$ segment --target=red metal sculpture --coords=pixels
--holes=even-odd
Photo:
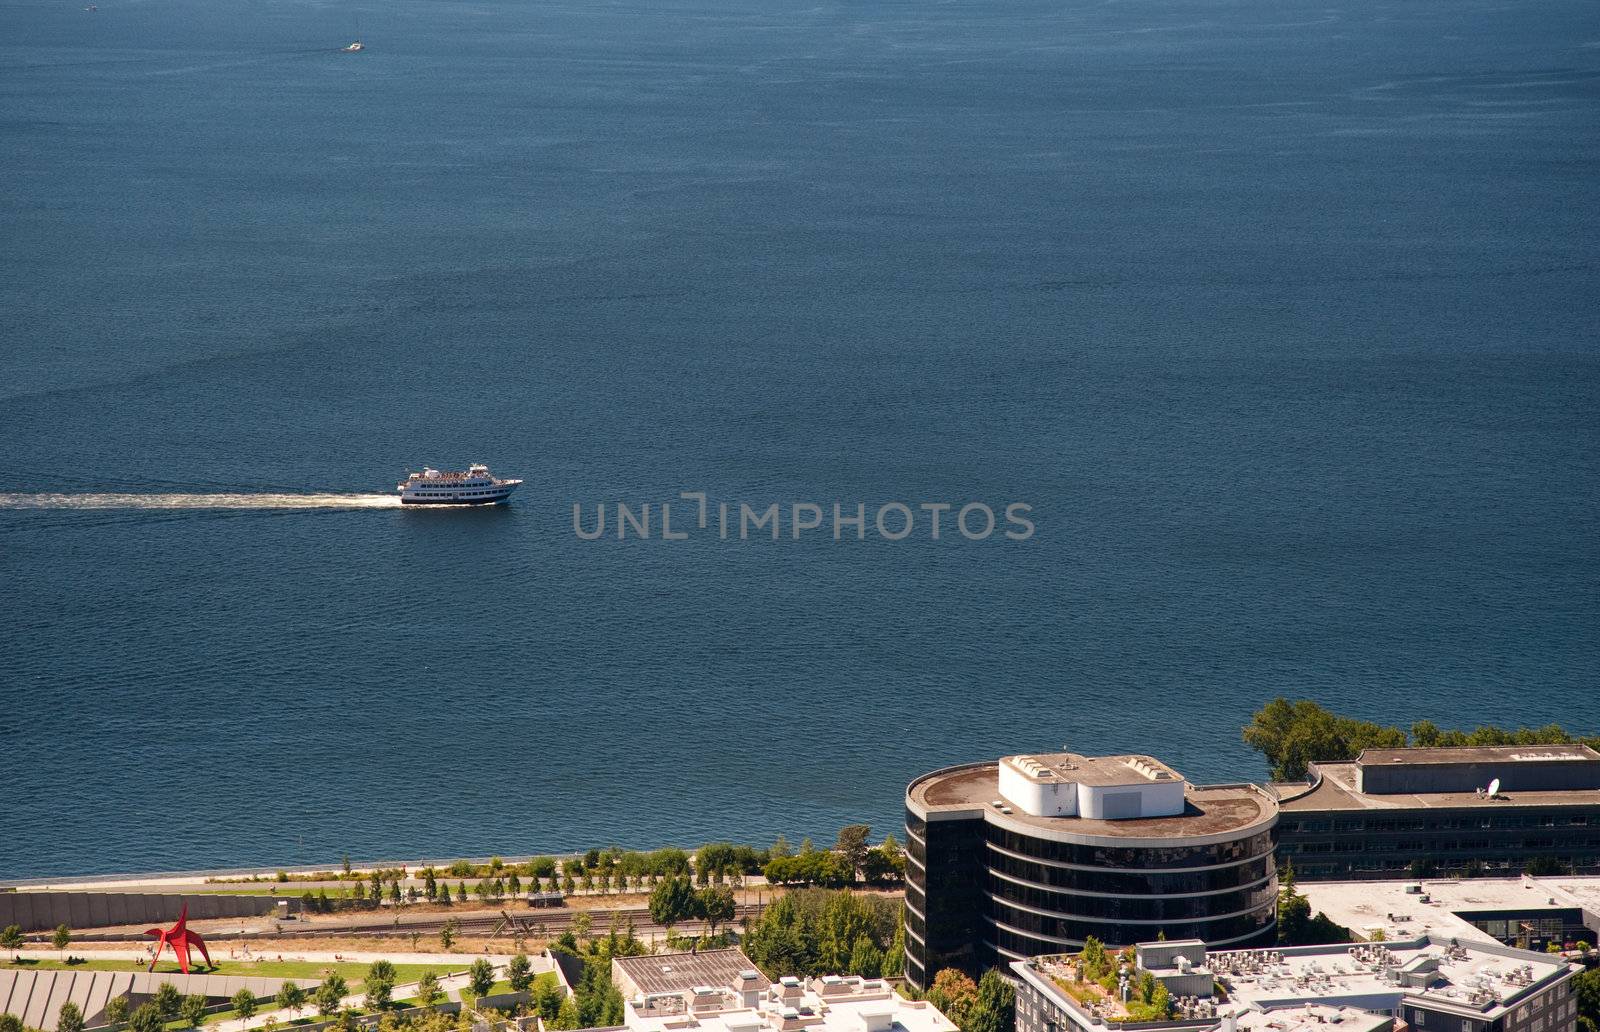
[[[189,974],[189,950],[191,946],[198,948],[208,967],[214,967],[202,936],[198,933],[187,929],[187,903],[182,908],[178,920],[172,928],[165,930],[158,928],[147,929],[145,934],[157,938],[157,944],[149,970],[153,971],[165,947],[170,945],[178,961],[183,974]]]

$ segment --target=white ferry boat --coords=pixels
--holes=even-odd
[[[522,482],[518,479],[501,479],[493,476],[485,464],[472,464],[467,472],[443,472],[430,468],[411,473],[406,480],[397,485],[402,504],[469,505],[503,503]]]

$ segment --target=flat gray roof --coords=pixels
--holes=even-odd
[[[1281,809],[1285,812],[1326,810],[1378,810],[1382,809],[1541,806],[1600,806],[1600,789],[1571,789],[1538,791],[1502,790],[1496,798],[1478,795],[1475,791],[1366,794],[1356,789],[1357,761],[1335,763],[1319,763],[1315,765],[1323,777],[1319,785],[1307,792],[1301,785],[1279,785]],[[1304,791],[1302,795],[1292,795],[1296,791]]]
[[[1457,764],[1479,762],[1507,763],[1512,762],[1583,761],[1600,762],[1600,754],[1581,743],[1548,745],[1374,749],[1364,749],[1354,762],[1362,765],[1397,764]]]
[[[635,984],[643,994],[686,992],[700,986],[728,987],[737,981],[741,972],[757,969],[752,961],[738,947],[686,953],[615,958],[614,962]],[[770,983],[762,976],[755,981],[763,988]]]

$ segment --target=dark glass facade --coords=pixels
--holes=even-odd
[[[1369,880],[1458,875],[1514,876],[1530,869],[1600,875],[1600,806],[1520,807],[1508,805],[1459,809],[1387,809],[1382,811],[1290,809],[1282,812],[1280,820],[1280,858],[1293,864],[1297,877],[1309,880]]]
[[[984,853],[984,822],[979,818],[925,822],[909,809],[906,815],[907,845],[906,929],[907,978],[918,987],[927,987],[934,973],[948,967],[977,972],[988,960],[982,953],[985,923],[985,905],[981,880],[975,876]]]
[[[1273,833],[1259,830],[1216,844],[1172,846],[1088,846],[1035,838],[986,824],[985,894],[992,933],[991,946],[1013,959],[1074,950],[1090,935],[1114,946],[1158,939],[1199,938],[1213,945],[1241,947],[1270,944],[1274,940],[1277,890]]]
[[[1034,837],[986,820],[982,812],[956,819],[925,821],[908,807],[907,977],[924,988],[939,969],[952,966],[974,974],[1008,960],[1076,950],[1089,935],[1114,946],[1158,939],[1200,938],[1215,946],[1245,947],[1269,945],[1276,939],[1276,834],[1257,825],[1220,844],[1084,845]]]

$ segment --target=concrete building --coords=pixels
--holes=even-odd
[[[1563,870],[1579,874],[1600,874],[1600,754],[1583,745],[1365,750],[1355,761],[1311,764],[1308,782],[1272,785],[1281,802],[1279,859],[1291,862],[1300,880],[1363,880],[1457,874],[1509,874]]]
[[[975,975],[991,965],[1080,946],[1089,935],[1114,945],[1157,939],[1200,939],[1214,946],[1262,945],[1275,939],[1276,873],[1274,851],[1278,804],[1272,795],[1254,784],[1195,786],[1152,757],[1137,755],[1095,757],[1056,753],[1017,756],[937,770],[913,781],[906,792],[907,871],[907,978],[923,988],[940,968],[957,967]]]
[[[1404,942],[1194,953],[1184,948],[1175,954],[1210,972],[1225,994],[1173,994],[1176,1016],[1163,1021],[1135,1022],[1116,998],[1078,980],[1075,956],[1053,956],[1012,963],[1011,970],[1018,982],[1017,1032],[1102,1032],[1132,1025],[1142,1032],[1235,1032],[1239,1029],[1330,1032],[1326,1025],[1337,1025],[1342,1032],[1382,1032],[1401,1024],[1416,1032],[1574,1032],[1577,1012],[1572,980],[1579,968],[1558,958],[1492,943],[1458,942],[1446,937],[1424,937]],[[1150,973],[1163,982],[1180,971],[1155,968]],[[1169,961],[1174,954],[1158,951],[1147,954],[1158,961]]]
[[[1363,939],[1403,940],[1422,935],[1441,935],[1482,942],[1496,941],[1538,951],[1553,942],[1559,945],[1600,942],[1600,876],[1524,877],[1507,879],[1456,879],[1336,882],[1308,882],[1298,885],[1315,913],[1319,911]]]
[[[929,1003],[902,998],[886,981],[852,976],[828,976],[807,980],[785,976],[775,983],[765,979],[739,949],[699,953],[614,959],[612,977],[625,998],[625,1028],[633,1032],[908,1032],[957,1032],[955,1024]]]

